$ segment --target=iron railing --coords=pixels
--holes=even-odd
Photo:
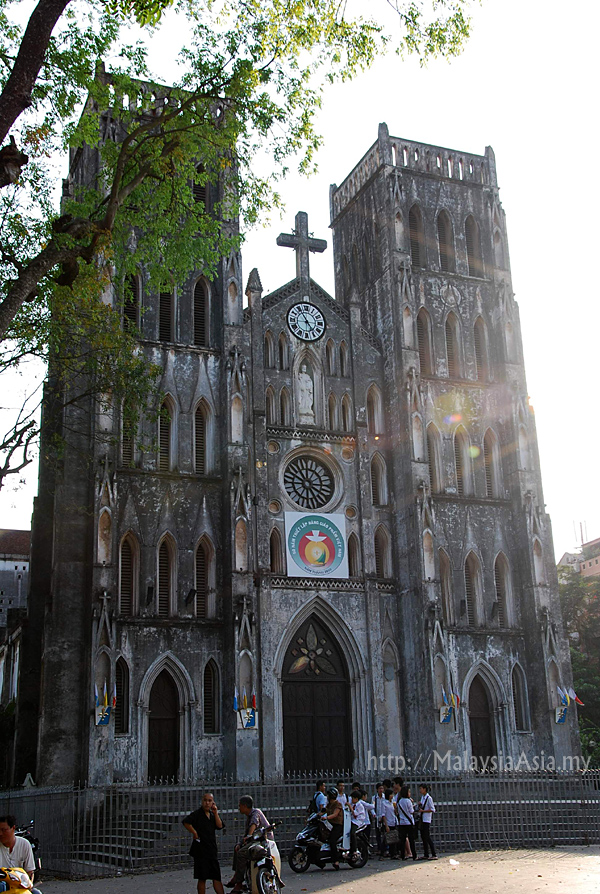
[[[203,792],[212,791],[226,827],[220,838],[221,861],[228,863],[236,839],[243,833],[244,819],[238,812],[238,801],[242,794],[250,794],[271,820],[280,820],[276,838],[284,856],[305,821],[307,807],[314,792],[314,777],[298,776],[252,783],[229,780],[225,778],[155,785],[123,784],[78,787],[32,788],[0,792],[0,812],[16,814],[18,822],[35,821],[35,834],[40,840],[44,868],[53,874],[75,877],[104,876],[192,865],[188,854],[190,839],[181,820],[199,806]],[[406,779],[412,786],[413,797],[418,798],[418,782],[428,781],[437,808],[431,832],[439,852],[472,849],[600,844],[600,769],[579,773],[504,773],[491,776],[464,774],[460,776]],[[349,775],[332,772],[321,775],[332,783],[340,777],[350,781]],[[364,774],[361,780],[371,794],[376,780]]]

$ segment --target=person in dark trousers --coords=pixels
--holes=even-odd
[[[429,792],[427,784],[423,783],[420,786],[420,793],[421,797],[418,809],[421,817],[421,835],[424,853],[423,859],[437,859],[436,851],[430,835],[432,818],[435,811],[435,805]]]
[[[262,811],[255,807],[251,796],[247,795],[239,798],[239,812],[246,817],[246,824],[243,838],[235,848],[233,860],[233,868],[234,874],[231,880],[226,884],[226,888],[232,888],[232,894],[240,894],[245,876],[248,862],[250,858],[250,849],[252,845],[251,837],[255,830],[260,827],[267,829],[266,836],[269,840],[274,840],[273,832],[269,829],[270,823]]]
[[[342,836],[344,819],[343,812],[343,805],[338,801],[338,790],[332,788],[327,793],[328,802],[326,806],[326,818],[331,825],[331,829],[328,836],[331,852],[333,869],[340,870],[337,843]]]
[[[409,845],[413,861],[417,859],[415,841],[414,807],[411,799],[409,786],[403,785],[399,794],[400,796],[397,802],[400,838],[400,850],[401,860],[406,860],[405,849],[405,843],[408,837]]]
[[[219,816],[217,806],[211,793],[205,793],[202,798],[201,807],[182,820],[184,827],[192,834],[193,838],[190,854],[194,860],[194,877],[197,881],[197,888],[198,894],[205,894],[206,880],[212,880],[215,894],[224,894],[218,855],[216,839],[216,830],[223,829],[223,822]]]

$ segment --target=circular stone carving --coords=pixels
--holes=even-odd
[[[290,461],[284,471],[283,480],[286,492],[293,502],[304,509],[312,510],[321,508],[327,504],[333,496],[335,488],[334,477],[331,470],[323,463],[311,456],[301,454]]]
[[[273,500],[271,501],[270,501],[268,506],[269,510],[272,514],[277,514],[281,509],[281,503],[277,500]]]
[[[278,441],[270,440],[267,445],[267,449],[270,454],[274,454],[278,453],[280,449],[280,445]]]
[[[353,505],[349,505],[345,510],[345,514],[348,519],[352,519],[356,518],[357,514],[357,510],[356,509]]]
[[[352,461],[354,458],[354,449],[349,446],[344,446],[341,452],[342,458],[346,461]]]

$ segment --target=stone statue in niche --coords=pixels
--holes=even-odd
[[[314,399],[314,384],[311,376],[307,369],[306,363],[302,363],[297,379],[299,424],[315,424]]]

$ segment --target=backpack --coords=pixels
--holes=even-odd
[[[317,793],[315,792],[307,808],[307,815],[311,815],[318,812],[317,802],[316,801],[316,797]]]

